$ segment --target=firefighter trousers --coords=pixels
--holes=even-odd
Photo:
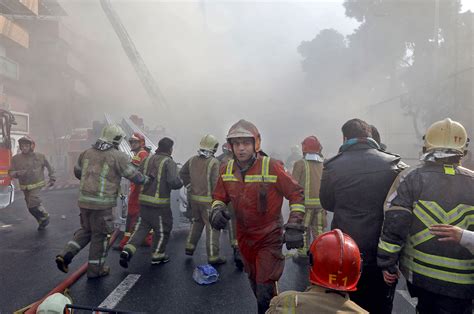
[[[49,217],[49,215],[46,211],[42,204],[41,197],[40,199],[40,194],[41,188],[36,188],[38,189],[27,190],[23,190],[24,195],[26,203],[28,210],[33,217],[40,223]]]
[[[424,314],[469,314],[473,313],[473,304],[471,299],[463,299],[455,298],[430,292],[424,289],[418,287],[414,285],[407,281],[407,285],[410,295],[418,298],[418,302],[416,307],[417,313]]]
[[[324,232],[324,229],[327,225],[327,217],[326,219],[327,214],[325,210],[319,207],[319,208],[305,208],[304,224],[305,228],[304,235],[304,245],[302,249],[298,249],[298,253],[306,256],[308,250],[312,242],[316,237]]]
[[[220,230],[217,230],[211,227],[211,225],[209,221],[209,217],[211,208],[211,204],[202,202],[192,201],[191,207],[192,209],[192,219],[190,231],[187,240],[186,245],[186,249],[190,251],[194,251],[201,236],[204,226],[206,229],[206,247],[208,258],[219,257],[219,250]]]
[[[87,274],[89,278],[101,277],[105,271],[105,262],[107,254],[107,248],[110,236],[114,229],[112,209],[105,209],[101,210],[81,208],[80,211],[80,221],[81,227],[75,232],[72,240],[67,243],[61,255],[64,256],[68,253],[72,253],[74,256],[80,252],[90,241]]]
[[[135,226],[135,229],[126,246],[127,247],[133,246],[133,252],[145,239],[151,230],[154,230],[153,242],[152,246],[154,255],[164,253],[168,242],[173,225],[173,219],[171,209],[169,205],[165,207],[155,207],[144,205],[140,205],[140,216]]]

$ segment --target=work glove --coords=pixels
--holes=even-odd
[[[225,206],[220,206],[213,209],[212,209],[210,217],[210,221],[211,225],[214,229],[219,230],[223,229],[226,227],[227,223],[230,219],[230,215]]]
[[[302,248],[304,245],[304,232],[305,228],[304,225],[295,223],[288,223],[285,225],[284,242],[286,242],[286,248],[289,250],[295,248]]]

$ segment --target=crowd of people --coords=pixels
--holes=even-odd
[[[246,272],[257,303],[258,313],[391,313],[397,283],[403,273],[410,295],[418,298],[417,313],[471,313],[474,294],[474,172],[462,166],[462,159],[466,154],[469,141],[465,128],[459,123],[448,118],[431,125],[426,132],[419,166],[408,167],[398,155],[388,152],[376,128],[359,119],[351,119],[342,126],[343,143],[335,157],[325,160],[322,154],[322,146],[316,136],[307,136],[301,143],[303,156],[292,162],[291,174],[279,160],[271,158],[262,150],[260,133],[255,125],[242,119],[231,127],[226,137],[225,154],[217,159],[218,139],[212,135],[202,137],[197,155],[190,158],[180,170],[172,157],[174,141],[166,137],[160,140],[154,155],[146,149],[143,135],[135,134],[128,140],[135,154],[131,162],[126,154],[117,149],[125,135],[118,125],[107,125],[95,144],[81,154],[73,172],[80,181],[79,202],[81,226],[56,259],[57,268],[66,273],[75,255],[90,242],[87,275],[90,279],[108,275],[110,270],[105,264],[109,237],[113,230],[112,209],[116,204],[121,177],[128,178],[132,183],[126,232],[120,244],[120,266],[127,268],[141,243],[151,246],[151,264],[161,264],[170,261],[166,249],[173,222],[170,205],[170,192],[183,186],[187,188],[192,220],[184,254],[192,256],[205,228],[208,263],[213,265],[225,263],[226,259],[218,253],[220,230],[228,228],[236,266]],[[54,181],[54,173],[43,155],[34,152],[34,142],[27,137],[20,141],[21,153],[15,156],[10,174],[19,179],[29,210],[38,221],[41,230],[50,222],[37,192],[45,184],[43,170],[48,167],[51,185]],[[276,284],[283,272],[285,258],[281,251],[284,243],[288,250],[297,249],[296,257],[309,260],[311,265],[309,281],[311,285],[306,292],[287,291],[277,295]],[[283,198],[289,199],[290,213],[285,224],[282,217]],[[327,225],[327,212],[333,212],[331,231],[323,233]]]

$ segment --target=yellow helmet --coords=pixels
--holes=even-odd
[[[454,121],[449,118],[443,119],[445,120],[438,121],[434,123],[428,128],[424,137],[424,151],[427,152],[438,149],[450,149],[460,153],[461,155],[465,155],[464,154],[469,142],[466,131],[462,124],[458,122]]]
[[[110,144],[117,145],[119,145],[124,137],[125,137],[125,133],[124,132],[120,126],[116,124],[106,125],[102,130],[102,131],[101,135],[99,139]]]
[[[207,134],[201,139],[199,147],[202,150],[210,151],[212,152],[216,152],[219,145],[218,141],[216,137],[210,134]]]

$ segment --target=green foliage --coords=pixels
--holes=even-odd
[[[389,0],[347,0],[343,3],[347,16],[360,22],[359,28],[345,38],[335,30],[322,30],[311,42],[304,42],[297,48],[303,58],[302,66],[310,81],[322,89],[335,85],[351,93],[346,97],[353,97],[367,105],[377,106],[392,102],[399,105],[406,114],[412,116],[415,128],[418,133],[432,122],[448,116],[469,125],[473,110],[473,62],[474,44],[473,13],[460,13],[460,0],[423,0],[411,1]]]

